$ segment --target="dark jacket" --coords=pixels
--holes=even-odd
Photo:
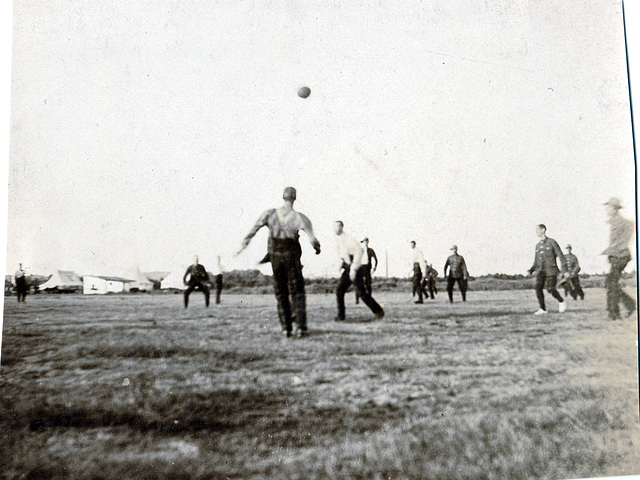
[[[539,273],[541,272],[548,276],[557,275],[560,271],[557,265],[556,259],[559,258],[561,263],[562,272],[567,272],[567,265],[565,257],[557,242],[551,238],[546,237],[536,245],[534,264],[529,270],[530,273]]]
[[[187,270],[183,278],[183,282],[186,284],[193,285],[207,282],[208,278],[206,270],[204,266],[200,264],[193,264],[187,268]]]
[[[377,268],[378,264],[378,260],[375,251],[371,248],[367,247],[367,251],[368,261],[367,265],[371,268],[372,266],[372,260],[375,259],[375,268]]]

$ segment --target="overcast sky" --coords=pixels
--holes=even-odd
[[[342,219],[349,234],[369,237],[382,262],[379,274],[385,274],[385,250],[391,276],[407,276],[410,270],[409,240],[414,240],[440,273],[452,244],[457,244],[473,276],[489,273],[525,273],[533,262],[536,224],[543,223],[562,247],[571,242],[586,273],[607,271],[607,261],[598,254],[607,246],[608,228],[601,204],[613,195],[623,199],[626,217],[634,217],[634,169],[621,4],[616,0],[401,1],[390,4],[321,1],[310,7],[283,2],[76,1],[17,2],[14,6],[13,69],[6,271],[11,274],[21,261],[33,274],[50,274],[56,268],[96,274],[121,274],[136,264],[144,271],[168,270],[187,265],[197,253],[206,267],[220,254],[227,268],[253,268],[266,250],[267,231],[262,231],[239,258],[231,257],[264,208],[280,206],[283,188],[291,184],[299,190],[296,207],[311,219],[324,251],[317,257],[302,237],[306,275],[337,275],[332,221]],[[295,94],[302,84],[312,88],[305,100]]]

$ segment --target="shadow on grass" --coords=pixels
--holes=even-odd
[[[391,405],[367,404],[356,410],[337,406],[326,407],[303,403],[303,398],[293,392],[282,389],[259,390],[235,389],[223,389],[207,394],[160,395],[157,390],[135,395],[144,397],[140,403],[128,405],[118,405],[107,400],[96,403],[88,401],[72,406],[64,405],[61,401],[49,404],[46,396],[30,402],[11,402],[5,410],[5,415],[0,424],[3,431],[18,430],[26,428],[32,431],[45,431],[55,429],[89,429],[115,427],[124,427],[144,433],[153,433],[161,435],[206,432],[210,434],[225,434],[236,432],[280,445],[284,442],[290,446],[301,447],[313,443],[316,437],[342,435],[346,432],[359,434],[376,431],[385,427],[385,423],[401,420],[406,415],[402,408]]]

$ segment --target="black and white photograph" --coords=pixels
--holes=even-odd
[[[618,0],[400,0],[395,2],[142,0],[32,0],[6,6],[5,128],[2,219],[5,275],[0,358],[0,479],[373,479],[573,479],[640,476],[640,444],[637,288],[637,172],[633,112],[637,110],[640,72],[640,5]]]

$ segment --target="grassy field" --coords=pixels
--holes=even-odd
[[[375,321],[364,305],[354,306],[352,292],[347,299],[347,322],[336,324],[334,295],[308,295],[310,337],[288,340],[280,334],[273,295],[225,295],[222,304],[205,309],[202,295],[193,293],[189,310],[182,309],[180,295],[140,295],[99,297],[39,295],[28,297],[26,304],[17,304],[14,297],[6,298],[1,363],[0,478],[355,479],[553,479],[640,474],[640,430],[638,420],[638,385],[636,316],[615,323],[606,320],[604,290],[592,288],[584,302],[570,301],[567,313],[533,317],[537,305],[533,291],[469,292],[469,302],[448,304],[443,294],[424,305],[413,305],[410,295],[393,293],[375,295],[387,312],[385,319]],[[550,310],[556,310],[556,302],[549,298]]]

